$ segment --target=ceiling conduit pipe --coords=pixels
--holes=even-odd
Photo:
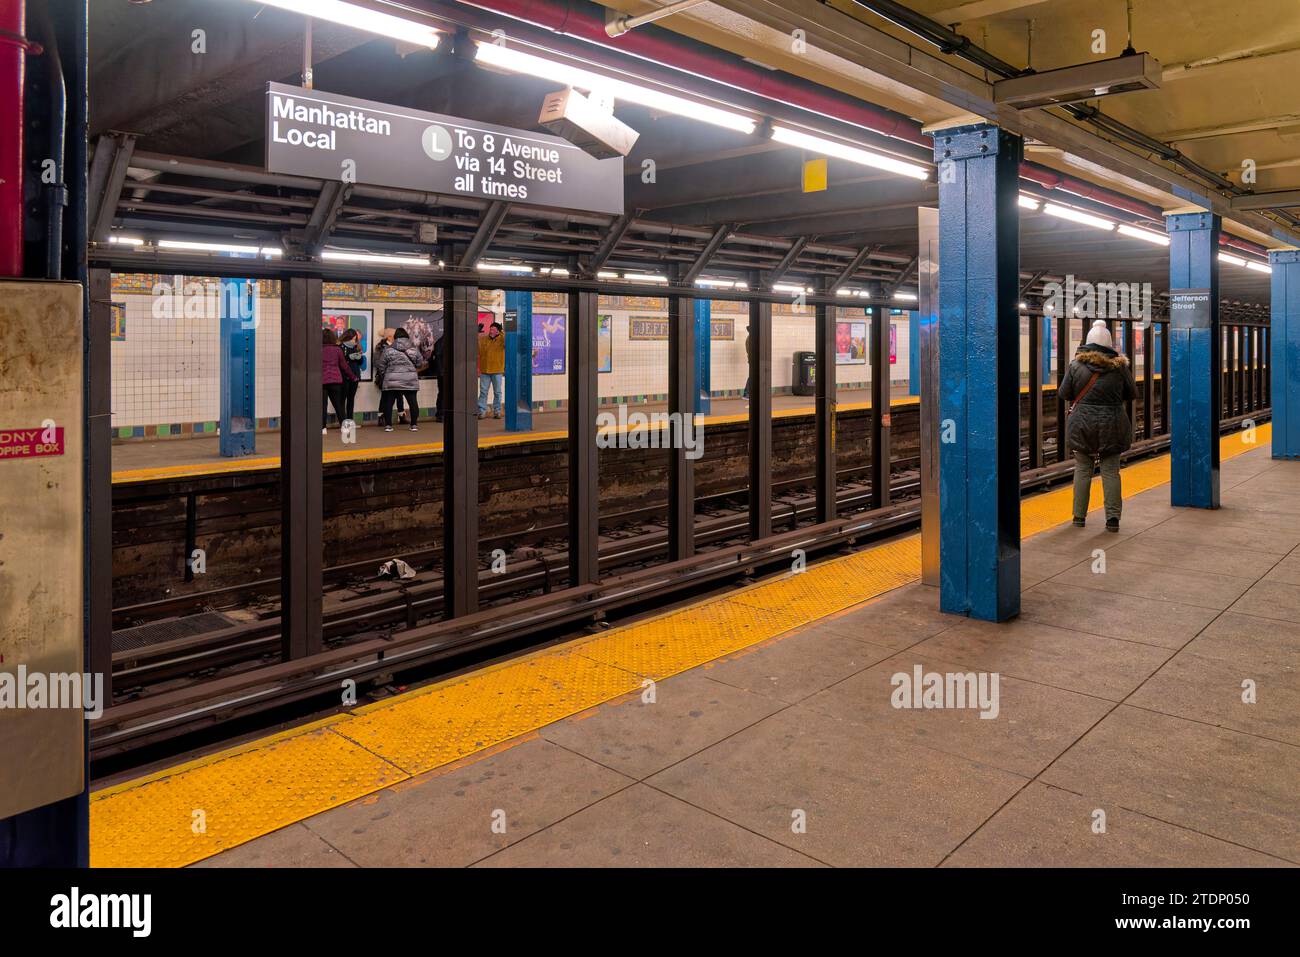
[[[25,0],[0,0],[0,276],[21,276],[23,272],[23,225],[24,203],[23,189],[24,89],[25,58],[29,45],[25,35]]]

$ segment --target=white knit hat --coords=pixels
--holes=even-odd
[[[1094,322],[1087,335],[1086,344],[1091,345],[1100,345],[1110,349],[1114,348],[1112,335],[1106,326],[1105,320],[1094,320]]]

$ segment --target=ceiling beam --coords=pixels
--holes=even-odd
[[[136,141],[133,135],[121,133],[110,133],[102,136],[98,139],[88,175],[89,219],[90,223],[89,238],[96,242],[107,242],[112,223],[115,217]]]
[[[1300,189],[1292,190],[1258,193],[1235,197],[1231,201],[1233,208],[1241,210],[1250,210],[1273,209],[1294,206],[1300,206]]]
[[[736,224],[723,224],[717,228],[693,264],[686,270],[681,279],[683,285],[692,285],[713,257],[724,244],[734,231]]]
[[[327,181],[323,183],[315,205],[304,229],[303,242],[304,252],[313,257],[318,256],[333,230],[340,210],[351,191],[350,185],[334,181]]]
[[[867,245],[862,247],[845,268],[831,282],[828,286],[828,291],[834,293],[845,283],[851,280],[879,246],[873,245]]]
[[[510,203],[494,200],[484,212],[474,236],[465,249],[459,261],[461,268],[474,268],[479,258],[491,244],[510,209]]]
[[[900,270],[899,275],[884,286],[883,293],[884,298],[892,298],[894,294],[902,284],[910,279],[912,273],[916,270],[919,260],[919,256],[915,256]]]
[[[634,214],[626,213],[612,221],[604,237],[590,258],[585,265],[584,270],[588,276],[593,276],[602,268],[626,233],[634,219]]]
[[[774,269],[769,272],[767,278],[768,284],[775,284],[781,280],[794,264],[810,241],[810,237],[801,236],[795,238],[786,254]]]

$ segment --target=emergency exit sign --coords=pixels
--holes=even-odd
[[[600,160],[562,138],[270,82],[267,89],[266,164],[267,171],[331,180],[410,189],[491,200],[621,215],[624,209],[622,157]]]

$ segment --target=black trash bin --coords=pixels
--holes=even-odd
[[[816,360],[816,352],[808,351],[796,351],[793,358],[794,363],[792,393],[801,396],[810,396],[815,394]]]

